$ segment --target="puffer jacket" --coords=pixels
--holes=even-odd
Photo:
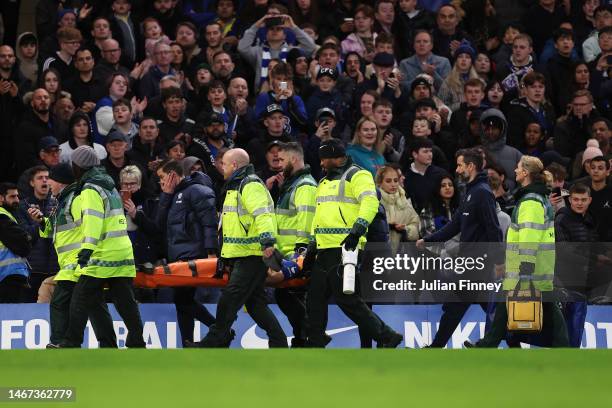
[[[189,260],[207,257],[210,251],[216,251],[218,247],[217,228],[217,219],[215,203],[215,196],[211,179],[206,175],[200,172],[196,172],[180,181],[173,194],[161,193],[156,221],[159,229],[166,232],[168,261]]]

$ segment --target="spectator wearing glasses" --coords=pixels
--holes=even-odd
[[[56,53],[45,60],[42,65],[41,72],[49,68],[54,68],[59,72],[61,77],[65,80],[75,75],[76,75],[73,58],[80,47],[83,39],[81,33],[78,29],[70,27],[63,27],[58,30],[57,35],[60,48]]]

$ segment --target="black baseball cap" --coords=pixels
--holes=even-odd
[[[338,74],[336,70],[332,68],[321,67],[318,72],[316,78],[317,79],[319,79],[325,76],[329,77],[334,80],[337,80],[338,76]]]
[[[215,123],[219,123],[224,124],[225,122],[223,116],[216,112],[211,112],[207,117],[205,122],[207,126],[211,125]]]
[[[272,140],[266,147],[266,152],[270,150],[272,148],[276,146],[281,146],[282,144],[282,142],[278,140]]]
[[[417,100],[415,104],[415,111],[422,107],[429,107],[435,110],[437,110],[437,108],[436,104],[434,100],[430,98],[426,98],[418,100]]]
[[[75,179],[71,165],[67,163],[61,163],[49,169],[49,178],[59,183],[68,185],[74,183]]]
[[[38,145],[39,146],[39,150],[44,150],[46,151],[51,149],[52,148],[59,147],[59,144],[56,138],[52,136],[46,136],[42,138],[41,138]]]
[[[269,116],[277,112],[285,114],[283,109],[280,105],[276,104],[271,104],[266,107],[266,108],[262,114],[264,118]]]
[[[393,55],[389,53],[384,52],[380,52],[375,55],[373,59],[373,64],[378,66],[385,67],[391,67],[395,65],[395,60]]]
[[[324,107],[317,110],[315,118],[318,121],[325,117],[330,117],[335,119],[336,117],[335,113],[332,109],[327,107]]]
[[[127,142],[127,140],[125,136],[119,131],[118,130],[114,130],[108,134],[106,141],[106,143],[111,143],[117,141]]]
[[[319,158],[322,159],[335,158],[346,157],[346,150],[344,145],[341,140],[333,138],[329,140],[322,143],[319,148]]]

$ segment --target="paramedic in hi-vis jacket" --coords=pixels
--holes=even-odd
[[[311,228],[315,210],[315,200],[317,184],[311,174],[310,167],[304,164],[304,155],[301,145],[295,142],[280,144],[279,157],[279,163],[283,169],[284,181],[281,187],[278,201],[275,210],[278,230],[277,239],[277,245],[280,252],[285,259],[294,260],[305,251],[311,239]],[[305,320],[306,316],[305,299],[306,291],[304,287],[295,288],[278,288],[274,290],[275,299],[280,309],[287,317],[293,329],[294,337],[291,341],[291,347],[304,347],[306,338],[305,329]],[[282,271],[269,271],[269,281],[276,278],[280,281],[294,278],[299,269],[296,263],[283,261]]]
[[[84,237],[81,223],[76,223],[72,216],[71,209],[76,186],[72,169],[69,163],[62,163],[50,169],[49,176],[49,183],[53,197],[57,199],[57,206],[53,212],[47,219],[39,208],[30,208],[27,213],[32,219],[40,224],[40,237],[51,237],[58,257],[59,270],[54,279],[56,286],[49,305],[50,335],[50,342],[46,348],[57,348],[60,342],[64,338],[69,322],[69,311],[74,288],[79,278],[76,274],[78,253],[80,249],[80,245]],[[117,344],[112,319],[105,302],[97,302],[89,312],[89,318],[100,346],[106,348],[116,348]]]
[[[71,156],[73,169],[76,180],[76,187],[71,208],[71,215],[75,223],[80,223],[83,235],[82,241],[74,246],[78,248],[76,273],[78,281],[73,291],[70,307],[69,325],[64,340],[60,343],[60,347],[80,347],[83,340],[83,333],[91,310],[97,308],[100,301],[104,302],[104,288],[109,287],[109,293],[118,312],[124,321],[128,331],[126,342],[127,347],[146,347],[142,334],[143,327],[138,307],[134,297],[132,283],[136,273],[132,245],[127,233],[127,226],[122,200],[111,178],[100,165],[100,161],[92,147],[85,145],[75,149]]]
[[[277,229],[272,198],[263,182],[255,174],[247,152],[242,149],[230,149],[223,157],[223,171],[226,182],[221,197],[225,196],[221,216],[222,244],[220,261],[233,266],[228,284],[224,289],[217,305],[216,320],[200,343],[201,347],[227,347],[231,338],[231,326],[236,319],[237,313],[243,305],[256,323],[267,332],[270,347],[287,347],[287,339],[279,323],[267,304],[264,288],[264,284],[267,274],[267,267],[263,259],[273,257]]]
[[[506,267],[503,286],[504,291],[513,291],[521,279],[521,289],[528,289],[531,282],[536,290],[542,291],[543,301],[543,332],[552,334],[552,347],[569,347],[568,334],[564,318],[556,302],[551,298],[555,265],[555,244],[554,211],[548,199],[549,191],[543,179],[544,167],[540,159],[530,156],[522,156],[515,171],[517,183],[522,187],[515,193],[516,204],[512,216],[512,222],[507,234]],[[482,339],[475,344],[476,347],[497,347],[507,334],[508,311],[505,303],[498,303],[495,310],[495,316],[490,328]],[[469,347],[475,346],[466,341],[464,346]]]
[[[377,214],[379,203],[373,178],[370,172],[354,165],[346,153],[344,145],[337,139],[332,139],[321,144],[319,154],[322,168],[326,170],[326,176],[320,181],[316,194],[316,208],[312,225],[314,238],[316,242],[316,257],[309,285],[307,300],[307,347],[325,347],[330,340],[325,331],[327,322],[328,302],[329,295],[333,294],[337,304],[346,315],[357,324],[364,333],[377,342],[379,347],[396,347],[402,342],[402,336],[394,331],[372,312],[358,294],[358,290],[351,294],[344,294],[343,289],[343,270],[342,245],[347,251],[362,250],[365,244],[367,228]],[[315,249],[314,242],[309,245],[310,258]]]

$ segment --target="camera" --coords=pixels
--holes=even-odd
[[[282,25],[283,23],[283,18],[281,17],[272,17],[265,20],[265,24],[266,28],[269,28]]]

